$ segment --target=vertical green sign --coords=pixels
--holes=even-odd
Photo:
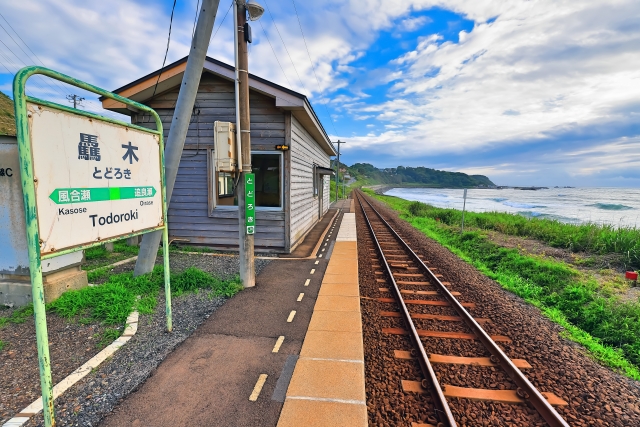
[[[252,173],[245,173],[245,208],[246,226],[247,234],[251,235],[255,233],[255,175]]]

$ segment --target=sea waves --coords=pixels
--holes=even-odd
[[[631,210],[635,208],[628,206],[620,204],[594,203],[596,204],[586,205],[588,206],[595,207],[599,209],[606,210],[618,211],[625,210]]]

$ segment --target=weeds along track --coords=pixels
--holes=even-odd
[[[376,284],[382,297],[375,298],[379,320],[378,329],[386,347],[391,346],[394,360],[382,361],[385,366],[367,380],[382,383],[372,386],[378,406],[383,406],[386,413],[392,412],[395,404],[400,412],[413,414],[411,427],[475,425],[569,426],[553,407],[568,404],[554,394],[537,390],[521,370],[532,369],[525,357],[511,360],[497,343],[507,344],[512,340],[506,335],[491,334],[492,319],[473,317],[476,303],[465,300],[464,289],[458,289],[454,284],[442,281],[436,266],[431,266],[425,256],[416,254],[369,202],[363,193],[356,191],[355,195],[369,232],[369,238],[360,249],[371,261]],[[384,420],[377,412],[371,420],[372,425],[386,426],[401,420]],[[453,375],[451,370],[464,370],[462,374]],[[451,383],[447,379],[457,377],[456,385]]]

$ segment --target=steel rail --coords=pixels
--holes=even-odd
[[[412,256],[414,260],[429,276],[436,284],[438,289],[471,329],[476,336],[490,353],[497,359],[497,362],[505,371],[520,389],[518,394],[525,400],[529,401],[551,427],[569,427],[569,425],[549,403],[546,399],[537,389],[515,365],[511,360],[475,320],[471,315],[450,292],[426,265],[373,206],[365,197],[366,202]]]
[[[393,285],[393,290],[400,306],[404,322],[410,330],[410,335],[415,347],[419,349],[417,358],[420,364],[424,376],[429,379],[430,391],[435,402],[436,410],[434,414],[437,420],[450,427],[456,427],[457,425],[441,388],[439,382],[430,362],[428,356],[412,320],[408,309],[403,299],[399,288],[384,254],[372,225],[366,212],[363,204],[359,196],[357,196],[364,216],[368,226],[371,232],[378,251],[382,258],[389,278]]]

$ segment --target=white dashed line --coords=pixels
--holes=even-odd
[[[295,310],[292,310],[287,320],[288,323],[291,323],[293,320],[295,316],[296,312]]]
[[[285,338],[284,336],[279,336],[279,337],[276,342],[272,351],[272,353],[278,353],[279,350]]]
[[[304,297],[304,293],[300,293],[297,299],[298,302],[302,301],[303,297]]]
[[[315,273],[315,269],[312,269],[310,272],[311,276],[312,275]]]
[[[316,265],[319,264],[319,260],[318,259],[315,263]]]
[[[304,286],[308,286],[310,283],[310,279],[306,279]]]
[[[255,402],[258,398],[266,380],[268,376],[267,374],[260,374],[260,375],[249,398],[249,400]]]

